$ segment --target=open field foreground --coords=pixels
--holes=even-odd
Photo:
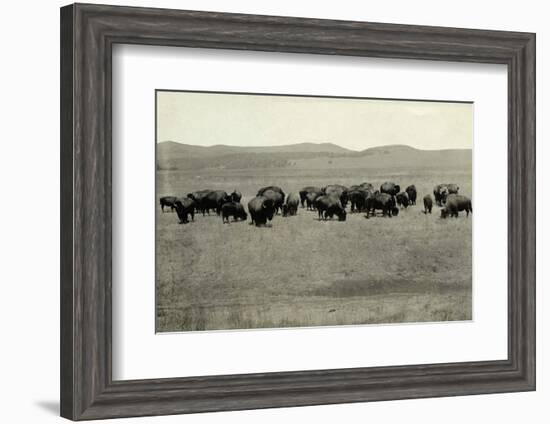
[[[462,211],[458,219],[440,219],[440,208],[434,206],[432,215],[423,213],[422,198],[433,190],[435,183],[452,182],[460,185],[460,193],[471,197],[471,167],[450,168],[435,163],[430,166],[387,170],[335,169],[295,169],[284,168],[235,170],[219,169],[195,171],[161,170],[157,172],[156,284],[157,304],[157,332],[180,331],[387,323],[471,320],[472,284],[472,215],[468,219]],[[223,224],[221,217],[196,215],[195,221],[185,225],[179,224],[176,213],[161,213],[157,198],[164,195],[184,196],[189,192],[202,189],[240,190],[243,194],[242,205],[246,205],[261,186],[278,185],[288,194],[308,185],[322,186],[335,183],[347,185],[358,184],[367,181],[378,187],[383,181],[393,181],[404,187],[414,183],[418,190],[417,205],[401,211],[397,217],[390,218],[377,216],[366,219],[364,213],[348,213],[347,221],[318,221],[317,213],[300,208],[296,217],[275,216],[269,227],[258,228],[243,221]]]

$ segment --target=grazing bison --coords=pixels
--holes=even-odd
[[[388,194],[392,196],[396,196],[400,191],[400,186],[392,182],[384,182],[380,187],[380,192]]]
[[[265,197],[272,200],[275,210],[276,215],[281,209],[281,212],[283,207],[284,201],[284,196],[285,195],[280,192],[269,189],[263,192],[263,197]]]
[[[351,211],[352,213],[356,212],[360,212],[364,210],[366,205],[366,201],[371,194],[367,190],[357,189],[348,193],[349,200],[351,205]]]
[[[195,206],[196,211],[198,211],[202,212],[203,216],[204,216],[206,212],[209,213],[209,210],[205,208],[204,204],[204,198],[213,190],[200,190],[195,192],[189,193],[187,194],[187,198],[193,199],[194,200],[196,205]]]
[[[367,191],[371,193],[371,194],[375,192],[374,187],[371,183],[365,182],[363,183],[361,183],[360,186],[362,189]]]
[[[424,212],[425,214],[430,213],[431,215],[432,211],[433,202],[430,194],[429,194],[425,196],[424,196],[423,200],[424,206]]]
[[[283,200],[284,200],[285,194],[283,190],[280,187],[276,186],[269,186],[261,188],[258,192],[257,195],[258,196],[263,196],[266,191],[271,190],[279,193],[283,196]]]
[[[348,187],[341,185],[336,184],[332,185],[329,185],[323,188],[322,191],[325,195],[336,195],[339,199],[341,203],[343,208],[345,208],[347,204],[348,200],[348,194],[349,190]]]
[[[442,206],[446,201],[447,196],[450,194],[448,188],[449,184],[439,184],[434,187],[433,192],[436,203],[438,206]],[[453,184],[453,186],[457,187],[457,186]]]
[[[221,210],[221,206],[226,202],[230,201],[230,197],[225,191],[219,190],[215,190],[206,194],[206,196],[202,200],[202,205],[208,212],[211,208],[215,210],[217,215],[220,215]]]
[[[323,195],[316,198],[315,202],[315,206],[318,212],[319,220],[324,219],[331,218],[331,220],[334,215],[338,216],[339,221],[346,221],[346,212],[338,197],[335,195]]]
[[[410,202],[408,194],[405,192],[399,192],[396,196],[396,201],[398,205],[406,209],[409,205]]]
[[[195,200],[188,198],[185,198],[176,200],[175,205],[176,211],[179,219],[179,223],[182,224],[188,223],[188,215],[191,215],[191,218],[194,222],[195,204]]]
[[[160,198],[160,204],[162,212],[164,212],[164,207],[170,207],[171,211],[174,211],[175,207],[175,203],[178,199],[177,197],[173,196],[165,196]]]
[[[229,219],[232,215],[235,222],[240,219],[245,220],[247,219],[247,214],[244,209],[243,205],[238,202],[231,201],[233,202],[227,202],[222,205],[221,210],[222,221],[229,223]]]
[[[301,199],[299,195],[295,193],[291,193],[286,197],[286,202],[283,206],[283,210],[282,211],[283,217],[297,215],[298,208]]]
[[[251,218],[251,224],[255,224],[257,226],[265,225],[267,222],[267,220],[271,221],[275,212],[274,204],[272,199],[269,199],[263,196],[257,196],[251,200],[248,204],[248,208]]]
[[[460,187],[456,184],[450,183],[452,184],[446,184],[448,193],[449,195],[452,194],[458,194],[459,188]]]
[[[310,210],[314,210],[315,208],[315,200],[319,197],[323,195],[322,192],[308,192],[306,196],[306,201],[307,209]]]
[[[239,203],[242,197],[242,195],[239,191],[235,190],[230,194],[230,196],[232,201],[235,202]]]
[[[459,212],[462,211],[466,211],[467,218],[472,211],[472,206],[471,201],[468,197],[456,194],[452,194],[447,197],[445,207],[441,209],[441,217],[446,218],[449,216],[458,218]]]
[[[376,214],[376,210],[382,210],[382,216],[386,216],[390,217],[398,215],[399,210],[396,206],[395,197],[387,193],[374,192],[376,193],[367,199],[366,210],[366,217],[369,218],[369,216]]]
[[[306,201],[308,193],[320,193],[322,192],[321,188],[313,186],[308,186],[303,188],[299,191],[299,193],[301,206],[303,209],[306,202]]]
[[[407,194],[409,198],[409,201],[410,205],[416,205],[417,191],[415,185],[411,185],[407,187],[405,191]]]

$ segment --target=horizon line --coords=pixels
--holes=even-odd
[[[428,149],[423,149],[406,144],[382,144],[365,148],[361,150],[357,150],[345,147],[333,142],[310,142],[306,141],[279,145],[269,145],[263,146],[257,145],[251,146],[220,144],[204,145],[200,145],[171,140],[166,140],[162,141],[157,141],[156,145],[169,142],[188,146],[209,148],[212,147],[225,147],[248,148],[268,148],[287,147],[306,144],[317,145],[324,145],[329,144],[351,152],[355,152],[358,153],[370,149],[384,147],[397,147],[402,146],[421,151],[459,150],[473,150],[472,147]]]

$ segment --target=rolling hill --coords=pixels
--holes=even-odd
[[[166,141],[157,144],[157,168],[166,170],[221,169],[282,168],[318,169],[327,168],[397,168],[401,167],[420,168],[424,166],[462,168],[471,167],[472,157],[472,149],[421,150],[405,145],[395,145],[381,146],[358,151],[349,150],[332,143],[300,143],[283,146],[252,147],[219,145],[205,147]]]

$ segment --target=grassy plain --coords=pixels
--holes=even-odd
[[[194,223],[179,225],[176,214],[157,211],[156,236],[156,264],[157,332],[282,327],[471,320],[472,284],[472,219],[462,214],[458,219],[440,219],[439,208],[435,207],[431,215],[422,213],[422,197],[431,192],[437,182],[454,182],[460,185],[460,193],[471,197],[471,166],[452,167],[437,163],[426,163],[394,168],[348,168],[344,162],[320,163],[314,163],[269,169],[219,169],[194,171],[162,170],[157,171],[157,198],[163,195],[181,195],[200,189],[240,190],[243,194],[242,204],[246,204],[261,186],[280,185],[287,194],[307,185],[322,186],[333,183],[348,185],[370,182],[376,187],[385,181],[396,181],[403,188],[414,183],[418,190],[417,205],[402,211],[394,218],[373,217],[367,220],[363,213],[349,214],[346,222],[331,221],[319,222],[316,213],[300,208],[297,216],[285,218],[276,216],[269,227],[257,228],[245,222],[226,224],[214,214],[204,217],[196,215]]]

